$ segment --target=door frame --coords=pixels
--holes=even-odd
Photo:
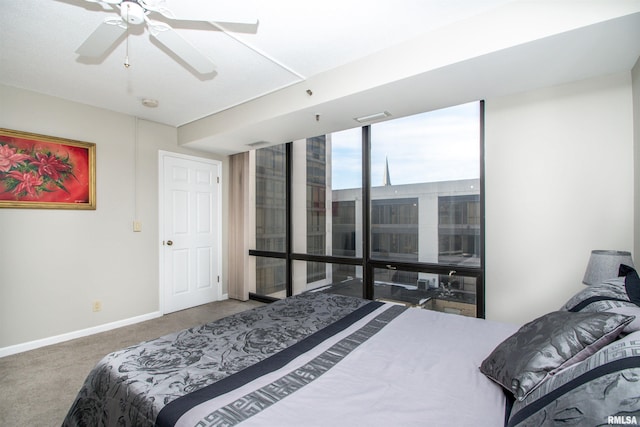
[[[162,316],[165,314],[165,251],[163,250],[164,240],[163,240],[165,215],[164,208],[164,159],[168,157],[180,158],[184,160],[202,162],[218,166],[217,182],[218,186],[218,202],[215,208],[218,219],[216,227],[217,240],[212,244],[218,249],[215,259],[217,266],[219,279],[216,286],[215,292],[217,301],[222,300],[222,285],[223,281],[222,260],[222,195],[221,191],[222,177],[222,162],[218,160],[173,152],[158,150],[158,241],[159,249],[158,254],[159,258],[159,310]]]

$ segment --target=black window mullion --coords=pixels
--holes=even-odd
[[[362,129],[362,225],[362,247],[363,255],[362,259],[363,265],[363,298],[372,300],[374,298],[373,281],[373,268],[370,263],[371,253],[371,190],[370,192],[371,176],[370,172],[371,164],[371,149],[370,138],[371,126],[364,126]]]
[[[285,241],[286,263],[285,269],[286,271],[286,296],[288,297],[293,295],[293,261],[291,256],[292,252],[292,197],[292,180],[293,162],[292,147],[293,143],[290,142],[285,145],[285,190],[286,194],[285,209],[286,222],[285,227]]]
[[[484,136],[485,126],[485,104],[484,100],[480,100],[479,104],[480,112],[480,132],[479,130],[480,150],[480,213],[480,268],[481,272],[476,291],[477,317],[481,318],[485,318],[485,286],[484,288],[486,266],[485,268],[485,178],[484,155],[485,140]]]

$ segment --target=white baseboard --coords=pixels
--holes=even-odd
[[[0,358],[46,346],[59,343],[118,328],[161,317],[162,313],[158,311],[150,313],[97,326],[72,332],[19,344],[6,347],[0,348]]]

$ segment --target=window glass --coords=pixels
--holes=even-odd
[[[279,252],[286,252],[286,177],[285,144],[258,149],[255,153],[255,211],[256,237],[255,248],[262,251]],[[286,297],[286,263],[283,259],[264,257],[256,257],[255,267],[256,283],[254,292],[260,295],[278,298]]]
[[[256,285],[255,294],[277,298],[286,298],[286,260],[278,258],[262,257],[256,257]]]
[[[362,128],[357,128],[331,134],[331,190],[330,195],[332,203],[328,206],[331,210],[331,255],[339,256],[362,257]]]
[[[483,307],[477,307],[476,293],[482,291],[482,238],[480,157],[481,153],[481,102],[467,104],[335,133],[312,137],[285,145],[256,150],[256,247],[256,293],[285,298],[288,288],[294,294],[313,291],[386,299],[430,309],[470,315],[484,314]],[[369,197],[363,202],[362,177],[363,149],[370,159]],[[371,251],[367,256],[363,253],[362,240],[367,240]],[[291,178],[286,176],[286,163],[292,164]],[[363,271],[374,273],[363,283]],[[293,284],[286,283],[288,272],[293,275]],[[369,230],[363,230],[363,219],[370,224]],[[292,232],[288,240],[286,234],[290,224]],[[453,271],[452,275],[441,275],[443,271]],[[288,204],[291,208],[289,219],[286,212]],[[286,195],[291,194],[290,205]]]
[[[347,256],[352,257],[359,256],[361,251],[357,251],[361,246],[361,240],[356,239],[356,225],[359,221],[356,218],[356,201],[332,201],[332,216],[333,220],[332,229],[332,243],[333,255],[338,256]]]
[[[361,231],[355,228],[360,225],[361,206],[356,207],[356,201],[361,202],[362,159],[362,129],[349,130],[293,142],[293,236],[293,252],[316,255],[361,256]],[[286,248],[286,172],[285,145],[256,149],[256,250],[284,252]],[[278,259],[271,263],[268,258],[258,258],[256,265],[256,293],[270,296],[284,290],[285,263]],[[304,278],[296,288],[295,293],[332,281],[334,277],[355,276],[355,267],[335,265],[335,268],[319,262],[304,262]],[[348,200],[334,199],[333,185],[340,186],[349,196]],[[361,288],[356,292],[362,296]]]
[[[361,256],[361,232],[357,228],[361,222],[358,215],[362,216],[361,207],[355,205],[361,201],[362,161],[361,151],[362,145],[361,128],[344,131],[293,142],[293,252],[317,255]],[[326,275],[324,266],[308,263],[309,279],[314,281],[323,279]],[[344,189],[340,192],[336,198],[336,188]],[[347,200],[341,199],[347,194]]]
[[[371,125],[371,257],[375,259],[476,266],[480,266],[480,105],[475,102],[462,105]]]
[[[371,245],[372,257],[405,261],[418,261],[418,213],[419,209],[418,198],[400,198],[396,199],[385,199],[371,200]]]
[[[306,139],[304,143],[306,162],[306,247],[303,253],[322,255],[327,253],[329,236],[327,234],[328,227],[327,220],[327,183],[330,171],[327,153],[331,146],[330,137],[324,135]],[[308,262],[307,267],[307,281],[311,283],[324,280],[326,276],[326,268],[323,263]]]
[[[293,293],[296,294],[309,291],[330,293],[358,297],[363,297],[362,286],[362,267],[358,266],[334,263],[326,263],[302,261],[294,261],[293,266]],[[314,275],[314,269],[309,268],[310,264],[314,265],[316,269],[320,269],[325,273],[321,279]]]
[[[479,195],[468,195],[466,196],[443,196],[438,198],[438,262],[448,264],[457,264],[471,266],[479,266],[480,244],[480,200]]]
[[[256,166],[255,191],[256,213],[255,217],[256,225],[256,250],[284,252],[286,244],[285,234],[286,230],[286,177],[285,144],[256,150],[255,162]]]

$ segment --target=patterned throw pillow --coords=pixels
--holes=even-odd
[[[602,312],[594,313],[575,313],[564,311],[555,311],[540,317],[526,324],[515,333],[500,344],[493,351],[482,363],[480,369],[487,376],[511,392],[517,400],[522,400],[547,378],[560,370],[585,359],[617,338],[625,326],[633,320],[633,316]]]
[[[570,311],[587,311],[592,312],[605,311],[616,306],[627,306],[634,305],[629,299],[625,289],[625,277],[619,277],[608,280],[600,284],[593,285],[586,287],[577,293],[565,303],[561,310]]]
[[[567,302],[560,310],[576,312],[609,312],[627,315],[635,315],[635,320],[626,326],[623,331],[625,334],[634,332],[640,330],[640,307],[630,300],[630,296],[640,291],[640,280],[635,270],[631,269],[630,274],[620,277],[608,280],[600,284],[589,286],[577,293],[571,298]]]
[[[508,423],[508,427],[547,427],[563,425],[588,426],[603,425],[640,425],[640,349],[640,332],[635,332],[608,345],[587,359],[564,370],[549,378],[523,400],[514,402]]]

